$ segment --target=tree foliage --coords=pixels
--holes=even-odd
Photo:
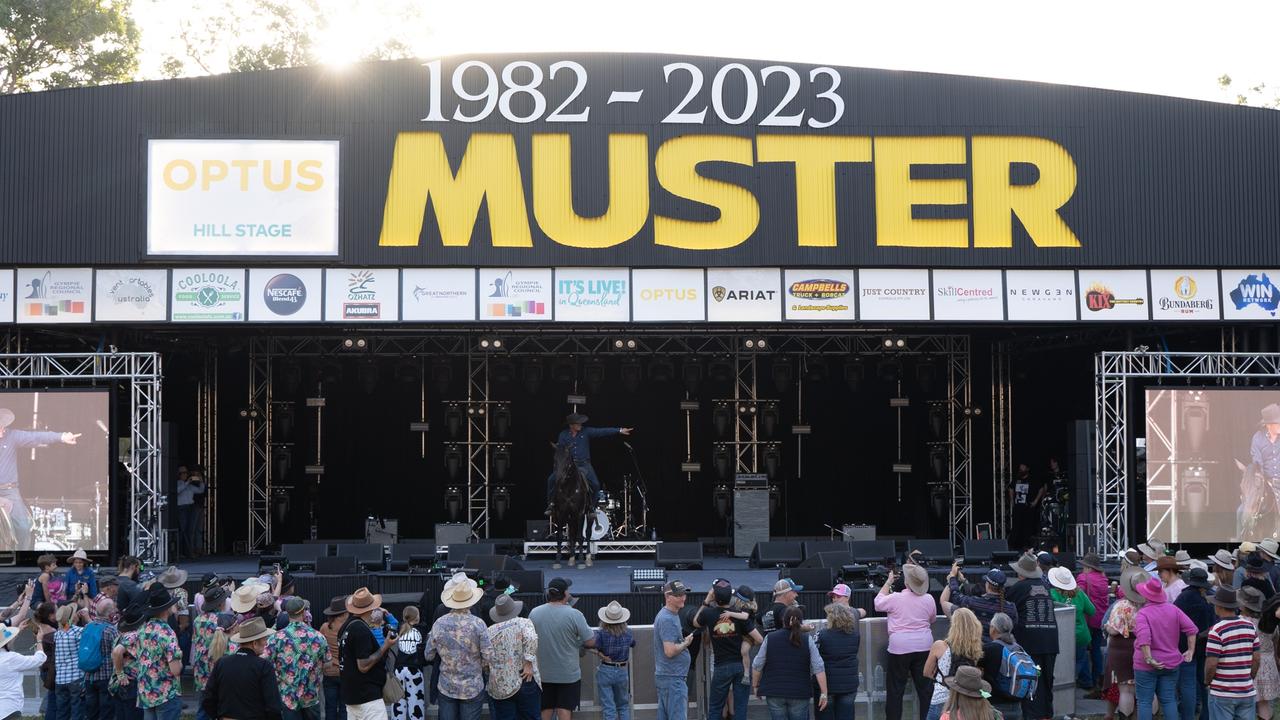
[[[1228,93],[1234,93],[1236,104],[1276,109],[1280,109],[1280,91],[1274,88],[1270,88],[1263,82],[1241,89],[1234,85],[1233,77],[1224,73],[1218,80],[1220,89]]]
[[[0,94],[129,81],[136,72],[139,34],[126,0],[0,0]]]

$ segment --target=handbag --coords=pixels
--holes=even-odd
[[[389,650],[386,657],[386,678],[383,688],[383,700],[385,704],[392,705],[397,703],[404,699],[405,695],[404,689],[395,674],[394,650]]]

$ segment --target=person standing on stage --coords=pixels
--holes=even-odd
[[[1017,550],[1024,550],[1030,547],[1032,537],[1037,532],[1040,505],[1047,491],[1047,486],[1036,480],[1025,463],[1019,463],[1016,476],[1008,486],[1009,501],[1012,509],[1012,540]]]
[[[585,415],[578,413],[572,413],[565,418],[568,428],[560,432],[556,444],[557,451],[567,448],[574,463],[586,478],[597,500],[601,492],[601,485],[592,465],[590,451],[590,441],[597,438],[610,437],[616,435],[629,436],[633,428],[589,428],[583,427],[589,418]],[[551,510],[550,504],[553,496],[556,477],[554,469],[548,478],[547,485],[548,515]]]
[[[196,554],[196,531],[198,519],[198,506],[196,496],[205,493],[205,486],[202,478],[198,476],[192,477],[185,465],[177,469],[177,482],[176,486],[179,532],[179,553],[182,557],[193,558]]]
[[[32,549],[31,533],[32,518],[20,492],[17,459],[18,450],[60,443],[74,446],[81,433],[9,429],[15,419],[15,413],[7,408],[0,408],[0,508],[8,513],[14,530],[17,546],[10,549],[21,550]]]

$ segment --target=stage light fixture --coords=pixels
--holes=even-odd
[[[924,394],[932,394],[935,386],[936,374],[936,368],[932,361],[926,360],[922,360],[916,364],[915,368],[917,385]]]
[[[947,423],[950,405],[950,401],[946,400],[936,400],[927,402],[928,425],[932,438],[943,438],[947,430]]]
[[[703,367],[695,358],[687,358],[682,362],[681,371],[681,375],[684,386],[687,392],[692,395],[696,394],[701,383],[703,372]]]
[[[780,505],[781,497],[781,493],[776,485],[771,485],[769,489],[768,510],[769,517],[771,520],[775,516]]]
[[[613,341],[613,349],[619,351],[634,351],[638,349],[639,345],[635,338],[615,338]]]
[[[865,366],[860,360],[850,359],[844,365],[844,378],[847,386],[853,392],[857,392],[865,375]]]
[[[735,373],[734,364],[726,356],[719,356],[712,359],[709,365],[709,371],[708,376],[713,382],[724,383],[733,381]]]
[[[302,379],[302,369],[298,362],[294,360],[290,360],[282,363],[279,375],[282,388],[287,395],[291,396],[296,395],[301,385]]]
[[[725,443],[716,443],[713,450],[713,464],[715,468],[717,476],[722,480],[728,480],[731,474],[732,466],[732,451],[730,446]]]
[[[673,363],[667,358],[658,357],[651,360],[649,364],[649,377],[651,381],[659,383],[665,383],[673,380],[675,371]]]
[[[483,351],[490,351],[494,352],[504,350],[504,343],[502,339],[497,337],[488,336],[486,337],[482,337],[479,342],[479,348]]]
[[[431,375],[432,381],[437,392],[442,395],[446,394],[452,382],[453,376],[453,370],[451,365],[446,361],[442,360],[432,364]]]
[[[761,426],[765,436],[769,438],[773,436],[779,424],[779,410],[777,401],[768,401],[761,404],[760,414],[761,422]]]
[[[882,344],[884,348],[890,350],[894,348],[894,343],[892,338],[885,338]]]
[[[512,362],[505,360],[494,360],[489,363],[489,373],[491,381],[496,384],[507,384],[513,381],[515,377],[515,368]]]
[[[491,459],[495,478],[500,481],[505,480],[511,465],[511,454],[509,445],[501,444],[503,445],[496,445]]]
[[[508,486],[504,485],[499,485],[495,487],[491,500],[495,516],[498,521],[503,521],[510,506],[511,502],[510,490]]]
[[[877,366],[877,372],[880,379],[885,382],[896,383],[900,376],[901,366],[899,362],[895,360],[881,360]]]
[[[603,387],[605,380],[605,367],[602,361],[597,358],[588,361],[584,367],[583,372],[584,381],[589,391],[593,393],[598,393]]]
[[[361,362],[357,370],[357,375],[361,388],[366,395],[370,395],[375,392],[379,379],[378,367],[372,360]]]
[[[346,351],[364,351],[368,349],[369,345],[368,341],[362,337],[347,337],[342,340],[341,345],[342,349]]]
[[[512,416],[509,405],[505,403],[497,404],[493,413],[493,425],[494,433],[497,439],[505,439],[510,429]]]
[[[824,382],[829,378],[829,368],[827,362],[821,358],[805,358],[804,362],[806,377],[809,382],[819,383]]]
[[[905,349],[906,345],[905,339],[899,338],[895,340],[895,348],[899,350]]]
[[[935,482],[944,482],[947,478],[947,466],[950,444],[946,442],[932,442],[928,444],[929,461],[930,471]]]
[[[780,393],[785,393],[791,388],[794,377],[794,370],[793,366],[789,360],[780,358],[775,360],[772,367],[772,376],[776,390]]]
[[[445,421],[447,430],[450,437],[458,437],[464,422],[465,413],[461,405],[457,403],[450,403],[446,406]]]
[[[544,368],[540,360],[536,359],[531,359],[522,366],[521,373],[522,383],[529,394],[537,394],[541,386],[544,376]]]
[[[576,361],[572,358],[561,358],[554,361],[552,368],[552,376],[554,381],[563,385],[570,385],[575,379],[577,374]]]
[[[255,407],[248,408],[242,408],[239,412],[240,418],[255,420],[260,416],[259,410]]]
[[[395,370],[395,376],[398,382],[408,384],[414,384],[420,381],[420,368],[418,364],[411,359],[405,359],[397,363]]]
[[[730,426],[733,421],[733,413],[731,405],[727,402],[723,401],[716,401],[713,410],[713,421],[717,436],[722,437],[728,433]]]
[[[1188,391],[1180,412],[1180,425],[1187,439],[1190,454],[1199,456],[1210,428],[1209,404],[1205,401],[1203,391]]]
[[[331,384],[342,382],[345,374],[343,365],[335,359],[328,359],[321,362],[318,374],[322,382]]]
[[[776,477],[781,465],[781,451],[780,446],[776,443],[769,443],[764,446],[763,457],[766,475],[771,481]]]
[[[716,484],[713,494],[713,502],[717,516],[721,520],[726,519],[730,511],[731,499],[731,493],[727,484]]]
[[[627,391],[633,392],[638,389],[642,381],[643,371],[639,360],[630,359],[623,362],[620,368],[620,375],[622,384]]]
[[[457,486],[448,486],[444,498],[447,513],[451,522],[456,522],[460,515],[462,507],[464,494],[461,488]]]
[[[455,479],[459,474],[463,460],[463,453],[461,447],[455,444],[451,444],[446,447],[444,455],[445,466],[450,479]]]

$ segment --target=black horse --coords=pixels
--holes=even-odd
[[[553,535],[556,540],[556,556],[555,569],[560,567],[562,546],[567,545],[569,565],[575,564],[578,551],[580,547],[586,562],[580,569],[592,564],[589,540],[587,536],[588,520],[593,509],[590,487],[585,476],[573,461],[567,446],[556,450],[554,457],[555,478],[551,519],[556,531]]]

